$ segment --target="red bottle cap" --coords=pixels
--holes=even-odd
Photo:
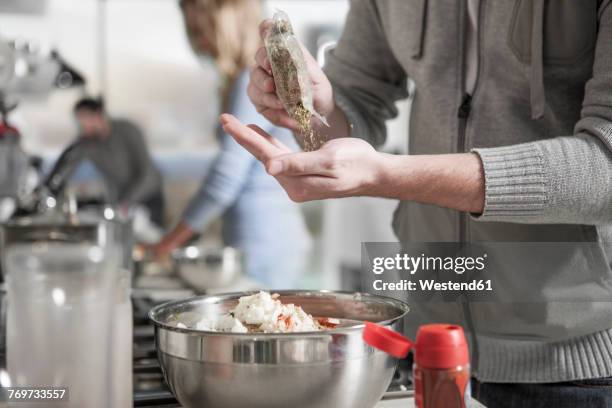
[[[423,368],[438,369],[451,369],[469,364],[469,354],[464,332],[460,326],[447,324],[433,324],[421,326],[418,331],[415,345],[407,338],[392,330],[366,321],[363,336],[364,341],[371,346],[381,350],[397,358],[405,358],[413,346],[415,350],[415,364]]]
[[[369,322],[365,322],[365,328],[363,334],[363,340],[369,345],[397,358],[405,358],[408,354],[413,345],[412,342],[400,334],[390,329]]]
[[[467,343],[463,329],[460,326],[447,324],[431,324],[422,326],[418,330],[415,348],[415,364],[423,368],[438,369],[451,369],[469,364],[469,355]]]

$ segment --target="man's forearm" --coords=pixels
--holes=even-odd
[[[385,154],[381,155],[380,170],[377,185],[371,187],[374,195],[402,200],[413,201],[440,206],[473,213],[482,213],[484,208],[485,186],[484,174],[481,161],[476,154],[467,153],[461,154],[399,156]]]
[[[475,213],[482,213],[485,199],[485,180],[480,158],[473,153],[441,155],[397,156],[376,152],[370,144],[360,138],[339,138],[330,141],[314,152],[302,153],[292,152],[259,129],[245,126],[231,115],[222,115],[221,120],[224,130],[233,136],[236,141],[264,163],[269,174],[275,177],[291,198],[297,202],[354,196],[372,196],[414,201]]]
[[[315,133],[325,138],[325,140],[329,140],[351,136],[351,128],[347,117],[341,109],[335,106],[331,113],[327,114],[326,117],[329,127],[321,123],[316,124],[313,129]]]

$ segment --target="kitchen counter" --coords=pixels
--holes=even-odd
[[[413,398],[408,398],[390,399],[381,401],[375,408],[416,408],[416,406]],[[470,408],[485,408],[484,406],[476,401],[472,400],[472,401],[469,405]]]
[[[396,399],[384,400],[379,403],[375,408],[415,408],[414,398],[399,398],[401,399]]]

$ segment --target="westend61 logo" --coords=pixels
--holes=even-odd
[[[426,256],[425,253],[415,257],[407,254],[396,254],[395,256],[387,257],[377,257],[372,259],[372,272],[377,275],[383,274],[385,272],[391,270],[404,271],[413,275],[420,271],[451,271],[459,275],[463,274],[467,271],[483,271],[486,267],[487,253],[477,257],[456,257]]]
[[[436,256],[421,254],[417,256],[412,256],[406,253],[398,252],[392,255],[370,257],[370,269],[373,274],[378,277],[371,282],[372,288],[376,291],[441,292],[493,292],[493,285],[491,279],[483,279],[487,264],[488,255],[484,253],[478,256],[441,255]],[[385,273],[385,280],[381,278]]]

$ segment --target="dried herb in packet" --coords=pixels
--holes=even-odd
[[[311,126],[311,119],[313,115],[326,125],[327,121],[314,110],[312,85],[308,73],[306,61],[299,42],[295,35],[290,21],[286,13],[278,10],[273,17],[274,23],[265,36],[265,44],[272,69],[277,94],[289,116],[299,123],[299,132],[296,139],[304,151],[317,150],[326,141],[316,136]]]

